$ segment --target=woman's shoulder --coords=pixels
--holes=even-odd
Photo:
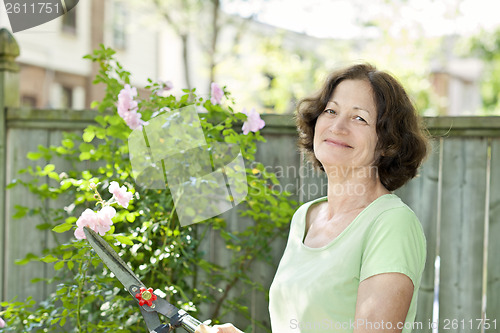
[[[415,234],[423,235],[423,228],[419,219],[415,212],[396,195],[390,195],[380,205],[379,209],[373,222],[370,229],[375,230],[391,229],[393,231],[398,231],[401,233],[406,233],[410,231]]]
[[[316,207],[324,201],[325,202],[326,202],[328,197],[324,196],[309,201],[304,203],[296,210],[295,215],[300,215],[304,216],[309,213],[311,213],[309,212],[316,209]]]
[[[311,215],[313,215],[317,214],[317,211],[323,202],[327,202],[327,198],[325,195],[324,197],[320,197],[309,201],[302,204],[296,211],[292,219],[292,224],[293,222],[297,223],[301,223],[305,222],[309,219]]]
[[[409,217],[416,217],[416,215],[410,207],[402,201],[400,197],[395,194],[391,193],[380,197],[376,200],[370,205],[371,210],[370,215],[378,217],[382,216],[385,217],[396,215],[406,215]]]

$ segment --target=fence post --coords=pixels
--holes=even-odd
[[[0,288],[0,300],[4,300],[6,293],[6,288],[5,284],[7,279],[5,268],[5,261],[6,229],[6,214],[5,210],[6,206],[6,188],[6,138],[7,131],[6,124],[6,107],[17,107],[20,105],[19,82],[19,66],[15,61],[20,53],[18,44],[12,34],[7,29],[3,28],[0,31],[0,279],[1,283]]]

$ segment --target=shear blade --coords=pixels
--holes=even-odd
[[[83,229],[87,239],[97,254],[108,268],[113,272],[116,277],[130,293],[129,287],[133,285],[137,285],[144,287],[143,283],[140,281],[127,265],[111,247],[105,240],[92,230],[86,227],[83,228]]]

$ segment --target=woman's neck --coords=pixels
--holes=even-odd
[[[332,167],[326,170],[328,181],[328,214],[330,219],[337,214],[341,214],[363,209],[380,196],[391,193],[381,183],[375,168],[376,167],[351,168]]]

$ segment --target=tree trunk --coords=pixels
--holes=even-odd
[[[213,0],[212,25],[212,35],[210,47],[209,52],[209,84],[208,91],[211,92],[211,83],[215,81],[215,73],[216,59],[217,41],[220,27],[219,29],[218,20],[219,16],[220,0]]]
[[[188,34],[181,34],[180,36],[182,43],[182,52],[183,64],[186,87],[186,88],[190,90],[192,89],[190,78],[190,73],[189,52],[189,44],[188,46],[189,41]]]

